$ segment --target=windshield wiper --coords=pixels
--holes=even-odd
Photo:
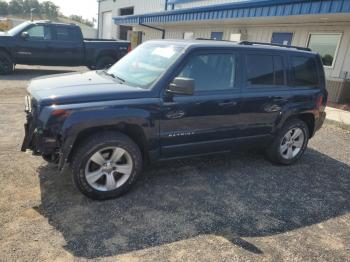
[[[113,74],[111,73],[109,73],[105,70],[102,71],[107,75],[111,77],[115,78],[117,77]]]
[[[119,80],[124,83],[125,82],[126,82],[124,79],[116,75],[113,76],[115,77]]]
[[[108,73],[105,69],[103,72],[107,75],[117,79],[121,81],[122,83],[126,82],[124,79],[112,73]]]

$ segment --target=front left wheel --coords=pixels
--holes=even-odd
[[[120,133],[111,132],[100,133],[93,136],[83,142],[76,151],[72,163],[74,182],[80,191],[87,196],[93,199],[100,200],[115,198],[127,192],[136,181],[142,169],[142,158],[140,150],[136,144],[128,137]]]

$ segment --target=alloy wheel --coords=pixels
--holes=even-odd
[[[110,147],[108,148],[104,148],[96,152],[91,156],[86,165],[85,170],[85,176],[86,180],[91,187],[99,191],[111,191],[116,189],[122,186],[128,180],[132,173],[133,169],[133,162],[132,158],[128,152],[124,149],[120,147]]]
[[[280,145],[280,152],[283,158],[288,160],[292,159],[297,156],[302,149],[303,145],[304,145],[305,137],[304,132],[299,128],[293,128],[289,130],[288,130],[284,137],[283,137],[282,141]]]

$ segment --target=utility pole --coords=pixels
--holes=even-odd
[[[30,11],[30,20],[33,21],[33,12],[37,9],[35,8],[31,8]]]

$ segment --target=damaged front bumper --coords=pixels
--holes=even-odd
[[[39,122],[37,115],[37,108],[34,106],[32,106],[31,99],[27,96],[25,99],[25,104],[26,122],[24,125],[24,131],[25,133],[21,149],[22,152],[26,152],[27,150],[31,150],[34,155],[40,155],[45,156],[57,154],[56,153],[58,145],[56,138],[50,136],[44,132],[40,126]]]
[[[29,96],[26,96],[25,99],[25,110],[24,110],[26,114],[26,123],[24,124],[24,128],[25,134],[21,149],[22,152],[24,152],[28,149],[33,150],[34,153],[34,149],[32,146],[32,142],[35,129],[34,121],[33,117],[35,112],[34,112],[31,99]]]

